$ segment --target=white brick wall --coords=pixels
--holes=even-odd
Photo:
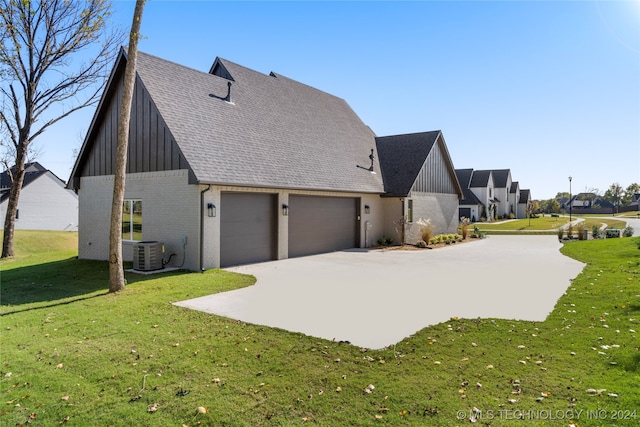
[[[410,197],[413,201],[413,223],[409,227],[406,238],[407,243],[414,244],[421,240],[420,229],[417,222],[420,218],[425,219],[430,219],[435,229],[434,235],[449,233],[457,233],[459,200],[457,194],[423,193],[413,192]]]
[[[169,265],[174,266],[183,265],[184,268],[195,270],[199,269],[199,221],[200,215],[198,186],[188,184],[187,170],[128,174],[125,188],[125,199],[142,200],[143,241],[155,240],[164,242],[166,256],[176,253]],[[79,258],[107,260],[109,251],[109,226],[113,185],[113,176],[99,176],[95,177],[82,177],[80,187]],[[127,261],[131,260],[132,242],[123,242],[123,258]],[[186,256],[183,263],[183,237],[187,237]]]

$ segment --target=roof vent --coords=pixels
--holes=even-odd
[[[232,82],[228,81],[230,82],[227,82],[228,86],[228,92],[226,96],[224,98],[220,96],[212,94],[209,94],[210,97],[219,99],[229,103],[232,103],[231,98],[231,90]]]
[[[229,81],[228,84],[228,91],[227,95],[224,99],[224,101],[231,103],[231,92],[232,82]]]

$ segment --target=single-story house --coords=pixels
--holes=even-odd
[[[381,237],[390,235],[399,216],[431,215],[438,233],[453,231],[461,191],[441,132],[379,138],[364,124],[344,100],[273,72],[267,75],[217,57],[207,74],[139,51],[130,126],[123,226],[124,259],[133,259],[132,247],[143,241],[163,241],[166,257],[175,254],[168,265],[197,270],[371,246]],[[108,260],[108,241],[118,117],[127,54],[121,50],[89,129],[67,185],[79,194],[79,258]]]
[[[55,230],[76,231],[78,224],[78,197],[76,193],[66,188],[66,183],[49,170],[36,161],[25,165],[25,174],[23,184],[18,202],[18,208],[16,216],[15,229],[30,230]],[[0,216],[3,220],[6,216],[9,196],[12,180],[11,170],[6,170],[0,174]]]

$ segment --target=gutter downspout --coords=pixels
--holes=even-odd
[[[201,191],[200,196],[200,240],[199,257],[200,271],[204,272],[205,270],[203,266],[204,264],[204,193],[208,192],[212,188],[210,183],[207,188]]]

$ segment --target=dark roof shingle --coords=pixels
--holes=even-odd
[[[380,160],[380,166],[384,180],[384,190],[387,195],[403,197],[408,195],[427,157],[441,132],[437,131],[380,137],[375,139]]]

